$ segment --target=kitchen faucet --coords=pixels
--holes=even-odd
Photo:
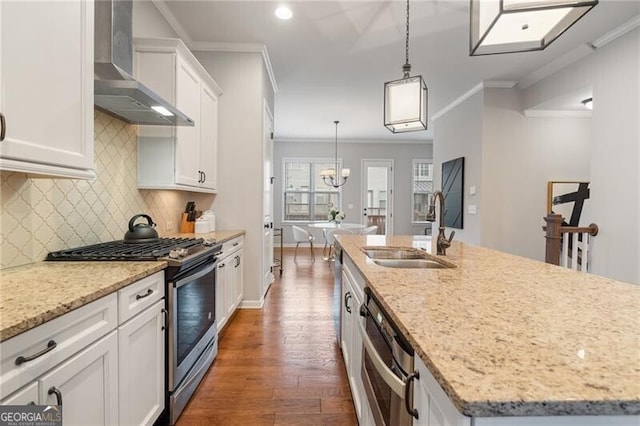
[[[451,242],[456,232],[452,231],[448,239],[445,237],[444,215],[445,211],[444,207],[444,194],[440,191],[436,191],[431,195],[430,204],[426,220],[430,222],[435,222],[436,218],[435,210],[436,198],[438,198],[440,203],[439,215],[439,231],[437,239],[437,255],[445,255],[446,248],[450,247]]]

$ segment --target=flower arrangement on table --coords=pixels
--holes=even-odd
[[[337,223],[339,223],[343,220],[344,220],[346,216],[344,212],[340,210],[334,209],[330,209],[328,216],[329,221]]]

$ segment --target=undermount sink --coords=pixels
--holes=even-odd
[[[381,248],[369,249],[365,248],[364,251],[367,256],[372,259],[424,259],[425,257],[422,253],[414,249],[392,248],[384,249],[386,248]]]
[[[374,259],[373,262],[379,265],[384,267],[397,268],[410,268],[433,269],[445,269],[454,267],[439,262],[422,258],[424,259]]]
[[[363,247],[363,252],[376,264],[380,266],[394,268],[429,269],[443,269],[454,268],[456,266],[443,261],[432,259],[432,256],[425,252],[412,247]]]

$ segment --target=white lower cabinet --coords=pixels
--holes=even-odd
[[[164,273],[158,272],[104,297],[0,343],[0,405],[63,405],[63,425],[152,425],[164,409],[165,373],[164,358],[165,354]]]
[[[117,332],[113,331],[106,336],[102,338],[68,360],[56,367],[39,379],[39,399],[41,405],[62,405],[63,421],[64,426],[78,425],[83,426],[88,424],[99,425],[112,425],[118,423],[118,341]]]
[[[164,409],[164,365],[165,361],[164,340],[164,299],[159,301],[122,325],[118,329],[119,353],[119,395],[120,399],[119,410],[119,425],[150,425],[154,422]]]
[[[355,409],[360,425],[373,424],[373,417],[367,399],[361,374],[363,355],[363,342],[358,322],[362,323],[364,319],[360,314],[360,308],[364,300],[364,281],[346,261],[342,273],[342,302],[341,345]]]
[[[243,237],[238,237],[223,244],[223,251],[219,260],[216,278],[216,305],[217,327],[218,331],[222,330],[240,304],[243,298]]]

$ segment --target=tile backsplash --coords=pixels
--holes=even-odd
[[[160,235],[178,231],[180,216],[187,201],[195,201],[199,210],[211,209],[215,195],[177,191],[137,189],[136,146],[137,126],[131,125],[99,111],[95,111],[94,131],[95,139],[95,164],[97,177],[94,181],[63,179],[31,178],[22,173],[1,172],[0,251],[0,269],[44,260],[48,252],[89,244],[122,239],[132,216],[139,213],[149,214],[158,225]]]

